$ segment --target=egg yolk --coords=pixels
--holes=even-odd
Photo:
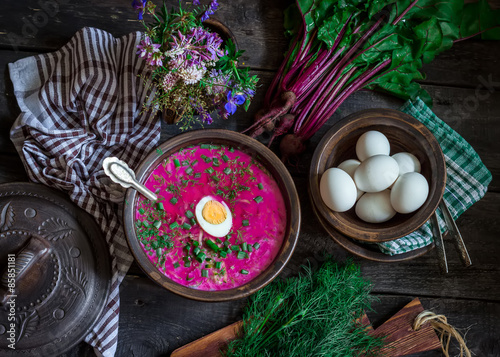
[[[221,203],[216,201],[210,200],[203,206],[202,215],[205,220],[206,221],[211,224],[220,224],[225,221],[227,217],[227,213],[225,207]]]

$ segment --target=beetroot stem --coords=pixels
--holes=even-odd
[[[373,68],[373,69],[364,73],[355,80],[336,97],[328,111],[320,117],[315,117],[312,123],[314,123],[308,128],[301,128],[300,132],[296,133],[299,136],[304,140],[309,139],[334,113],[343,102],[347,98],[354,92],[362,87],[376,74],[385,67],[391,63],[391,59],[387,59]]]
[[[297,44],[299,36],[295,36],[295,38],[292,45],[286,55],[285,59],[282,63],[278,71],[274,77],[272,82],[266,93],[264,100],[264,107],[267,108],[269,107],[271,102],[271,98],[276,87],[280,79],[281,79],[286,66],[294,49]]]
[[[329,93],[323,97],[321,101],[317,103],[309,115],[308,114],[311,108],[310,106],[305,109],[300,113],[304,113],[307,118],[301,128],[306,128],[310,125],[314,125],[315,118],[321,118],[321,116],[328,107],[331,102],[335,100],[336,96],[351,76],[353,72],[357,69],[357,67],[353,67],[343,76],[336,83],[332,81],[326,93]],[[298,131],[302,130],[299,127]]]

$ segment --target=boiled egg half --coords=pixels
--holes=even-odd
[[[231,212],[225,202],[220,202],[209,196],[205,196],[197,203],[195,210],[195,216],[201,228],[207,233],[215,237],[224,237],[229,233],[232,227],[232,217]]]

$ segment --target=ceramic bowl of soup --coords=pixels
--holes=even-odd
[[[293,180],[282,162],[265,146],[252,138],[232,131],[215,129],[194,131],[178,135],[162,144],[148,155],[136,171],[136,178],[159,197],[156,201],[151,201],[132,189],[127,190],[124,212],[125,232],[130,249],[138,264],[151,279],[168,290],[188,298],[204,301],[224,301],[242,298],[255,292],[271,282],[282,270],[292,255],[298,238],[300,226],[300,204]]]

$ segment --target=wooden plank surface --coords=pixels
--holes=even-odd
[[[473,267],[463,268],[451,244],[446,243],[449,259],[450,275],[440,275],[434,251],[412,261],[388,265],[353,258],[361,264],[364,276],[374,283],[374,292],[381,300],[373,305],[376,312],[367,312],[375,327],[391,316],[414,297],[419,296],[425,308],[447,315],[451,323],[462,329],[470,328],[466,338],[472,351],[478,356],[500,356],[500,270],[498,259],[500,252],[500,139],[500,42],[466,41],[458,44],[424,67],[427,77],[422,83],[434,99],[434,112],[470,142],[493,174],[493,181],[485,198],[470,209],[457,222],[471,255]],[[119,36],[141,28],[128,0],[87,1],[69,0],[22,0],[4,2],[0,15],[0,182],[27,181],[27,176],[9,138],[10,127],[19,113],[7,70],[7,63],[38,53],[57,50],[82,26],[96,26]],[[190,301],[172,294],[157,286],[144,276],[137,266],[133,266],[122,287],[119,344],[116,356],[166,356],[176,348],[240,319],[244,300],[213,304]],[[283,11],[292,0],[263,0],[255,1],[235,0],[222,2],[217,16],[232,29],[241,48],[247,50],[243,59],[261,78],[261,87],[249,112],[238,111],[236,120],[216,121],[213,126],[241,130],[250,124],[287,46],[282,29]],[[321,228],[312,213],[306,190],[308,166],[314,149],[321,137],[336,120],[361,109],[376,107],[399,108],[403,102],[396,98],[367,91],[353,94],[309,143],[308,151],[290,168],[301,196],[304,223],[296,252],[281,277],[295,275],[307,258],[318,265],[325,251],[341,261],[351,255],[337,246]],[[93,351],[83,343],[65,355],[70,356],[94,356]],[[177,128],[163,125],[161,141],[179,133]],[[417,356],[440,356],[440,352],[432,351]],[[59,5],[57,9],[46,7],[55,2]]]

